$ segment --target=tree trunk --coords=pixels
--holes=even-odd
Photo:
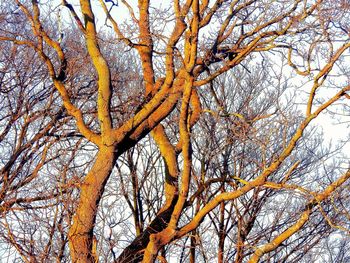
[[[103,193],[104,187],[112,171],[115,161],[115,157],[114,146],[107,147],[105,146],[100,148],[95,161],[92,167],[81,186],[81,191],[78,206],[73,219],[73,223],[70,228],[69,233],[69,245],[72,262],[77,263],[87,263],[98,262],[94,257],[93,248],[93,231],[99,202]]]
[[[224,261],[224,247],[226,234],[225,223],[225,202],[222,202],[220,205],[220,214],[219,231],[219,235],[218,254],[218,263],[223,263]],[[223,189],[222,190],[223,192]]]
[[[196,242],[197,244],[196,239],[196,231],[194,231],[196,230],[192,231],[192,234],[190,238],[190,251],[189,262],[191,263],[195,263],[196,261]]]
[[[146,248],[149,244],[151,240],[150,239],[151,235],[158,233],[162,231],[167,227],[177,199],[176,197],[171,204],[171,206],[164,211],[158,214],[156,217],[144,231],[137,237],[135,239],[129,246],[125,248],[116,261],[118,263],[134,263],[142,261],[143,257],[143,253]]]

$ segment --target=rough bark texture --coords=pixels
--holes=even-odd
[[[104,187],[110,175],[114,165],[115,157],[114,147],[103,147],[100,148],[96,159],[81,188],[79,203],[73,221],[73,223],[69,231],[69,245],[71,253],[72,261],[78,263],[96,262],[95,261],[92,251],[93,239],[93,232],[96,216],[99,201],[103,193]]]
[[[172,205],[166,210],[157,215],[157,216],[147,228],[127,247],[123,251],[119,256],[116,262],[119,263],[133,263],[140,262],[143,258],[143,251],[149,243],[151,234],[159,233],[167,227],[173,211],[176,201],[174,198]]]
[[[165,249],[171,242],[192,234],[190,241],[191,248],[186,250],[192,263],[198,260],[201,231],[199,227],[207,216],[219,207],[220,214],[217,230],[218,246],[215,252],[219,263],[225,262],[226,250],[230,241],[226,218],[232,214],[226,211],[225,203],[247,197],[251,199],[250,192],[256,189],[293,189],[278,177],[283,174],[311,122],[329,107],[345,98],[349,99],[350,86],[345,87],[323,100],[319,91],[333,67],[350,47],[348,40],[330,52],[328,59],[325,50],[317,68],[311,69],[313,62],[319,59],[313,55],[319,48],[317,42],[332,43],[329,33],[337,26],[328,27],[322,9],[323,0],[313,1],[262,1],[252,0],[240,1],[174,0],[164,14],[155,14],[156,1],[138,0],[138,6],[131,7],[126,0],[120,2],[130,10],[130,24],[122,29],[113,16],[117,1],[99,0],[99,8],[91,0],[80,0],[74,6],[63,0],[62,4],[68,8],[78,27],[86,48],[79,51],[88,60],[81,73],[69,68],[75,50],[61,38],[57,42],[54,30],[43,23],[52,20],[40,17],[40,9],[48,8],[37,0],[29,1],[15,0],[16,5],[1,14],[0,23],[9,14],[18,16],[21,11],[30,28],[30,34],[5,29],[0,32],[0,41],[10,41],[16,46],[26,46],[32,49],[46,66],[50,81],[60,95],[65,114],[75,121],[77,134],[98,148],[95,160],[91,167],[84,167],[87,174],[83,177],[83,183],[77,186],[80,195],[73,219],[68,232],[71,261],[88,263],[98,261],[97,248],[98,241],[94,237],[94,228],[100,200],[117,158],[150,133],[164,163],[156,161],[154,165],[161,168],[154,173],[163,190],[154,200],[163,202],[159,209],[148,213],[146,222],[151,222],[145,229],[143,213],[149,206],[142,205],[140,194],[144,189],[140,179],[145,174],[139,174],[136,166],[131,173],[132,197],[133,203],[129,202],[134,217],[136,237],[116,259],[114,243],[110,242],[109,249],[117,263],[153,262],[162,248],[162,261],[166,258]],[[255,63],[253,53],[275,50],[290,49],[289,54],[281,56],[299,75],[308,76],[314,81],[306,99],[306,112],[295,120],[295,126],[291,130],[289,115],[283,113],[283,105],[266,106],[265,113],[255,110],[262,107],[250,97],[265,101],[263,94],[274,89],[283,77],[268,73],[268,88],[256,81],[250,82],[246,86],[260,86],[259,95],[247,89],[248,97],[242,98],[242,108],[225,105],[225,97],[239,105],[240,100],[223,85],[217,86],[216,79],[241,64],[250,75],[249,80],[253,75],[249,66]],[[204,113],[212,114],[213,129],[209,133],[215,137],[214,122],[227,122],[228,138],[222,147],[219,142],[204,144],[203,149],[212,144],[219,150],[228,144],[232,144],[232,148],[243,149],[249,144],[249,163],[256,166],[245,179],[238,177],[234,164],[225,168],[222,176],[218,178],[216,173],[206,175],[204,167],[201,180],[196,173],[196,159],[202,154],[192,153],[194,142],[202,133],[196,133],[194,126]],[[112,56],[107,42],[95,20],[95,15],[101,6],[115,33],[114,38],[123,42],[132,50],[130,54],[138,53],[137,77],[141,83],[138,91],[132,94],[118,93],[120,87],[115,83],[124,79]],[[314,207],[330,196],[332,192],[350,177],[348,171],[343,179],[332,184],[323,192],[316,194],[310,191],[312,200],[294,223],[271,242],[256,248],[254,243],[249,245],[252,255],[251,262],[257,262],[266,254],[276,249],[280,244],[299,231],[308,221]],[[234,217],[237,236],[234,249],[235,261],[242,262],[246,260],[249,237],[259,213],[244,206],[247,212],[241,216],[238,207]],[[46,136],[55,125],[55,119],[46,128],[13,154],[3,169],[4,184],[0,194],[0,199],[4,199],[10,188],[11,169],[22,153]],[[320,25],[325,28],[318,28],[313,34],[321,37],[314,43],[310,43],[309,56],[293,42],[302,42],[303,36],[293,37]],[[279,134],[280,124],[284,134],[283,143],[275,142],[270,158],[266,148],[271,148],[269,140],[273,132]],[[291,61],[294,53],[307,57],[302,65],[310,64],[304,73]],[[79,93],[91,76],[92,97],[79,100]],[[213,156],[208,152],[208,170],[221,168],[226,162],[216,165]],[[240,80],[245,76],[234,73],[238,79],[232,79],[240,93],[247,93]],[[280,114],[286,123],[282,125],[279,118],[254,126],[257,121],[276,115]],[[247,158],[244,153],[234,154],[226,159],[236,158],[247,166],[242,160]],[[208,98],[204,93],[208,85],[214,99]],[[165,19],[164,31],[155,25]],[[265,126],[274,127],[276,123],[276,131],[264,131]],[[10,123],[0,140],[12,129]],[[143,93],[143,103],[134,98]],[[46,161],[46,156],[38,167],[37,174]],[[264,62],[259,70],[268,71]],[[337,41],[347,38],[348,31],[345,36],[337,37]],[[277,97],[270,101],[276,104],[281,98]],[[29,259],[40,262],[31,253]],[[63,244],[61,259],[66,254]],[[221,190],[214,185],[220,182],[222,186]],[[27,112],[31,108],[29,104],[23,112]],[[101,248],[106,249],[106,244],[101,243]],[[150,190],[157,194],[158,188]],[[256,239],[261,243],[262,235]],[[12,183],[18,179],[13,176]],[[123,60],[117,53],[116,58]],[[268,10],[272,7],[281,9]]]

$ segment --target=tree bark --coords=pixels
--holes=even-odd
[[[142,261],[144,255],[143,252],[149,244],[151,235],[158,233],[162,231],[167,227],[169,222],[177,200],[177,198],[175,198],[172,203],[170,207],[163,211],[159,213],[156,217],[146,229],[137,237],[135,239],[129,246],[125,248],[118,258],[116,262],[119,263],[134,263]]]
[[[81,191],[78,206],[73,219],[73,223],[70,228],[69,233],[69,244],[72,262],[77,263],[91,263],[96,261],[92,252],[93,246],[93,231],[99,202],[103,193],[104,187],[112,171],[116,158],[113,146],[108,147],[103,145],[99,150],[97,157],[90,171],[87,175],[81,187]]]
[[[219,235],[218,254],[218,263],[223,263],[224,261],[224,247],[226,234],[225,223],[225,202],[222,202],[220,205],[220,214],[219,231]]]

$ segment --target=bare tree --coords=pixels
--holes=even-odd
[[[148,1],[103,1],[93,2],[89,0],[52,2],[26,1],[16,0],[1,6],[0,44],[13,50],[14,55],[2,54],[1,86],[8,101],[2,119],[2,133],[12,151],[2,150],[5,157],[2,179],[4,207],[8,207],[11,194],[26,191],[28,201],[41,201],[47,212],[44,218],[39,206],[33,209],[33,227],[17,230],[24,224],[14,225],[16,213],[7,218],[4,225],[10,235],[8,241],[20,253],[24,261],[67,260],[66,242],[72,262],[97,262],[98,258],[118,262],[153,262],[157,259],[164,262],[174,254],[194,262],[197,258],[256,262],[264,257],[267,261],[295,260],[311,252],[334,229],[346,230],[345,215],[334,212],[343,196],[341,191],[350,176],[346,159],[338,156],[337,163],[330,163],[333,148],[327,153],[312,122],[327,113],[343,114],[350,86],[341,74],[347,71],[344,57],[350,46],[348,24],[342,17],[350,7],[343,1],[258,1],[254,0],[176,1],[162,5]],[[202,244],[210,242],[211,232],[218,236],[217,254],[205,250]],[[38,236],[39,222],[47,223],[43,241]],[[128,235],[127,243],[118,251],[118,239],[123,235]],[[120,10],[128,10],[128,17],[121,23],[118,18]],[[28,60],[23,67],[12,64],[24,56]],[[19,91],[13,99],[7,91],[12,85]],[[52,184],[60,187],[47,187],[50,176],[56,177]],[[61,7],[65,7],[66,16],[56,14]],[[35,91],[34,102],[25,90]],[[284,80],[288,74],[297,74],[290,80]],[[72,19],[74,25],[68,25],[65,19]],[[20,160],[32,164],[28,169]],[[35,176],[40,184],[31,184]],[[110,232],[108,237],[102,236],[106,229]],[[33,112],[28,115],[23,104]],[[13,205],[20,203],[20,199],[14,199]],[[126,212],[118,218],[114,213]],[[190,245],[188,253],[186,247],[188,238]]]

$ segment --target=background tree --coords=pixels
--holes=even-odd
[[[230,260],[256,262],[263,257],[267,260],[299,260],[301,256],[313,259],[312,249],[321,244],[327,256],[327,234],[336,230],[347,231],[346,190],[349,175],[347,160],[335,148],[325,149],[318,130],[309,123],[327,113],[343,115],[350,87],[342,74],[349,72],[343,58],[350,45],[347,20],[342,19],[349,7],[342,1],[224,1],[175,1],[162,5],[148,1],[121,1],[120,6],[114,1],[45,2],[16,0],[2,5],[0,40],[14,54],[2,53],[1,94],[7,101],[1,125],[5,140],[0,143],[16,150],[4,150],[4,170],[2,182],[5,217],[2,224],[10,236],[6,241],[21,255],[24,261],[68,260],[67,241],[72,262],[93,262],[97,260],[127,262],[165,260],[179,254],[181,260]],[[15,192],[18,197],[23,190],[28,202],[40,201],[40,207],[25,207],[20,215],[30,215],[31,224],[21,220],[8,201]],[[216,247],[204,250],[213,234],[218,237]],[[129,18],[122,22],[117,19],[122,9],[128,11]],[[20,65],[15,65],[16,59],[24,57],[30,61]],[[67,13],[57,16],[58,5],[64,6]],[[22,90],[34,91],[34,101],[30,102],[30,95]],[[8,91],[12,85],[17,91],[13,97]],[[12,204],[17,206],[23,201],[14,199]]]

